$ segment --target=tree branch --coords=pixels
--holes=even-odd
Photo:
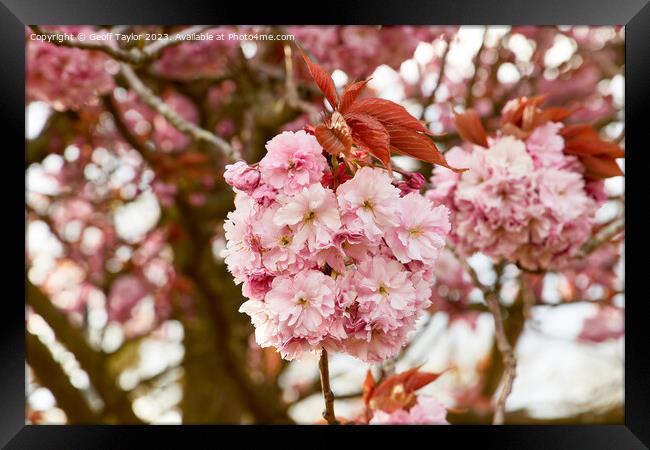
[[[589,254],[624,230],[624,219],[613,222],[600,233],[594,236],[582,246],[578,254],[578,258],[583,258],[589,255]]]
[[[36,313],[42,317],[54,331],[57,340],[73,353],[83,369],[87,372],[93,385],[97,390],[104,402],[107,413],[117,416],[111,419],[121,423],[134,424],[140,424],[144,423],[134,413],[130,401],[124,392],[119,389],[114,378],[108,372],[105,358],[102,353],[91,348],[81,330],[70,323],[65,314],[57,309],[43,292],[26,278],[26,300]]]
[[[199,141],[203,141],[215,147],[230,160],[235,161],[241,158],[238,152],[227,142],[213,133],[185,120],[173,110],[159,97],[150,90],[140,79],[131,66],[124,63],[120,63],[121,73],[128,84],[139,96],[143,102],[158,112],[176,128],[180,131],[189,135]]]
[[[440,87],[442,86],[444,77],[445,77],[445,72],[448,54],[452,44],[451,38],[449,41],[446,41],[446,47],[441,58],[441,64],[439,69],[435,87],[433,88],[428,100],[427,105],[433,104],[435,101],[436,95]]]
[[[514,379],[516,375],[516,360],[513,349],[508,340],[503,322],[503,318],[501,314],[501,309],[497,294],[491,291],[486,298],[486,302],[494,319],[495,329],[495,335],[497,346],[502,356],[504,371],[502,377],[502,389],[497,400],[492,424],[499,425],[504,423],[505,411],[505,404],[508,396],[511,392]]]
[[[487,26],[485,26],[480,46],[474,58],[474,72],[471,79],[468,84],[468,89],[465,101],[465,107],[469,109],[472,105],[474,99],[472,90],[476,81],[477,76],[479,68],[481,62],[480,59],[482,54],[485,47],[487,35]]]
[[[26,332],[27,362],[32,369],[39,384],[50,390],[55,398],[58,406],[65,412],[68,422],[74,424],[97,424],[101,422],[100,418],[90,407],[83,394],[71,384],[68,376],[61,367],[54,359],[49,349],[33,334]]]
[[[322,415],[329,425],[338,425],[334,410],[334,395],[330,387],[328,359],[328,352],[323,347],[319,362],[320,377],[325,407]]]

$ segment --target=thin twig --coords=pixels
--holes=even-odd
[[[489,290],[487,286],[486,286],[480,281],[476,272],[467,261],[466,259],[461,256],[456,248],[450,244],[448,244],[447,247],[454,255],[463,268],[470,276],[475,287],[479,288],[484,295],[484,297]]]
[[[502,389],[497,400],[493,420],[493,425],[499,425],[504,423],[505,409],[505,405],[507,398],[512,391],[512,387],[516,373],[516,360],[513,349],[508,340],[503,323],[503,318],[501,314],[501,310],[497,295],[492,292],[486,298],[486,302],[494,319],[495,329],[495,335],[497,346],[502,356],[504,371],[502,377]]]
[[[487,35],[487,26],[485,26],[480,46],[474,58],[474,72],[470,81],[467,85],[468,89],[465,101],[465,107],[468,108],[472,106],[474,98],[472,91],[478,74],[478,70],[481,62],[480,59],[482,54],[485,47]]]
[[[624,230],[624,220],[621,220],[613,222],[600,233],[592,238],[583,245],[578,255],[579,258],[583,258],[587,256],[592,252],[602,245],[608,242],[615,236]]]
[[[313,104],[302,100],[299,95],[295,78],[295,71],[293,63],[293,58],[292,49],[290,44],[284,44],[285,80],[285,100],[289,106],[307,113],[312,121],[317,121],[321,110]]]
[[[328,425],[334,425],[338,424],[334,410],[334,396],[330,387],[328,356],[327,352],[323,347],[320,358],[319,364],[321,384],[325,406],[323,413],[323,417],[327,421]]]
[[[154,109],[169,121],[178,130],[191,136],[195,139],[200,141],[204,141],[219,149],[227,158],[234,161],[241,158],[238,151],[236,150],[227,142],[213,133],[185,120],[173,110],[160,98],[149,89],[140,79],[135,72],[132,67],[124,63],[120,63],[121,73],[128,84],[139,96],[143,102]]]
[[[442,86],[445,75],[446,64],[447,62],[447,57],[453,41],[449,40],[450,41],[446,41],[446,47],[441,57],[441,64],[439,69],[435,87],[433,88],[428,101],[427,104],[433,104],[435,101],[436,95],[440,87]]]
[[[481,290],[488,308],[493,317],[495,328],[495,338],[498,350],[501,354],[504,368],[503,374],[501,379],[503,387],[497,400],[493,420],[493,425],[504,424],[505,410],[505,405],[507,398],[512,391],[512,387],[516,373],[516,360],[513,348],[510,344],[504,327],[498,293],[500,270],[497,271],[497,287],[491,288],[481,283],[476,272],[469,264],[457,251],[453,246],[449,245],[448,247],[456,257],[465,270],[469,273],[474,285]]]

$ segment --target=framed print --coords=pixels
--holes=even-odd
[[[605,2],[362,2],[303,5],[219,5],[207,2],[48,2],[4,0],[1,13],[3,29],[3,121],[7,125],[6,174],[20,174],[16,146],[24,146],[24,179],[5,176],[7,217],[18,229],[7,241],[7,252],[23,255],[25,265],[7,263],[2,355],[4,364],[2,442],[9,448],[132,448],[137,439],[183,446],[195,433],[217,445],[227,433],[263,433],[281,443],[295,433],[396,438],[438,436],[500,448],[647,448],[648,356],[641,294],[644,268],[641,230],[643,205],[643,145],[647,140],[648,66],[650,7],[640,0],[614,6]],[[24,181],[24,199],[14,192]],[[25,231],[24,245],[13,237]]]

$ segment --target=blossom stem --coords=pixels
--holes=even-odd
[[[328,354],[325,348],[323,348],[321,354],[319,364],[321,383],[325,407],[323,414],[324,419],[326,420],[328,425],[338,425],[334,411],[334,395],[330,387],[328,359]]]
[[[338,186],[339,176],[339,165],[338,158],[334,155],[332,155],[331,160],[333,176],[333,186],[335,191]]]

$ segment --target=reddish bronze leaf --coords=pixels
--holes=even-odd
[[[434,381],[441,376],[445,372],[439,373],[421,372],[417,371],[405,380],[404,384],[406,392],[416,391]]]
[[[352,138],[350,130],[342,116],[339,113],[335,112],[329,122],[329,126],[321,124],[316,127],[314,132],[318,141],[325,150],[329,153],[337,156],[341,154],[348,155],[352,145]]]
[[[523,108],[522,117],[522,123],[521,128],[525,131],[530,131],[533,127],[535,122],[537,110],[537,106],[533,103],[529,103]]]
[[[399,126],[407,129],[421,132],[427,134],[431,134],[430,130],[408,112],[403,106],[386,99],[372,97],[360,100],[354,103],[349,110],[350,113],[363,113],[372,116],[384,125],[391,124]]]
[[[454,124],[458,133],[463,139],[467,141],[483,147],[488,147],[487,134],[483,126],[477,113],[474,110],[470,109],[463,113],[458,113],[454,112]]]
[[[560,133],[566,141],[567,140],[578,137],[583,138],[598,138],[598,133],[594,130],[592,126],[588,124],[574,124],[572,125],[565,125],[560,131]]]
[[[538,114],[535,119],[535,126],[539,126],[544,124],[549,121],[560,122],[568,118],[575,110],[568,109],[559,107],[550,107],[545,109]]]
[[[375,387],[376,383],[372,374],[370,370],[368,370],[363,385],[363,394],[362,398],[365,405],[367,405],[371,397]]]
[[[376,157],[388,168],[390,165],[390,152],[389,148],[390,142],[390,137],[385,127],[376,119],[366,114],[358,113],[350,113],[345,116],[347,124],[350,126],[352,137],[354,144]]]
[[[606,155],[594,156],[585,155],[580,158],[585,168],[585,178],[595,180],[624,175],[624,174],[614,159]]]
[[[398,153],[409,156],[427,162],[443,166],[459,173],[468,169],[464,168],[461,169],[450,166],[431,138],[421,133],[393,124],[384,124],[390,136],[390,149]]]
[[[383,381],[375,387],[369,397],[368,406],[374,410],[382,410],[388,412],[392,412],[398,409],[407,409],[414,405],[416,401],[415,391],[425,386],[438,378],[441,374],[422,372],[417,367],[404,372],[390,377]]]
[[[590,179],[601,179],[623,175],[622,171],[616,162],[616,158],[620,158],[624,157],[624,152],[616,143],[603,140],[598,133],[591,125],[585,124],[579,125],[568,125],[559,130],[565,141],[564,153],[576,155],[585,167],[585,178]]]
[[[539,95],[541,96],[529,97],[521,97],[507,103],[502,112],[501,124],[511,123],[520,127],[523,128],[522,121],[525,109],[529,107],[528,115],[531,115],[536,108],[546,100],[546,95]]]
[[[366,85],[371,79],[366,80],[361,81],[348,85],[345,89],[340,100],[339,109],[338,109],[341,113],[345,114],[350,107],[355,102],[359,95]]]
[[[325,71],[321,66],[311,61],[303,52],[302,55],[306,63],[310,73],[315,82],[323,93],[325,97],[329,102],[333,109],[337,109],[338,105],[338,98],[335,86],[330,74]]]
[[[601,140],[587,139],[574,139],[566,142],[564,152],[568,154],[581,155],[608,155],[615,158],[619,158],[624,156],[624,151],[620,149],[616,143]]]

